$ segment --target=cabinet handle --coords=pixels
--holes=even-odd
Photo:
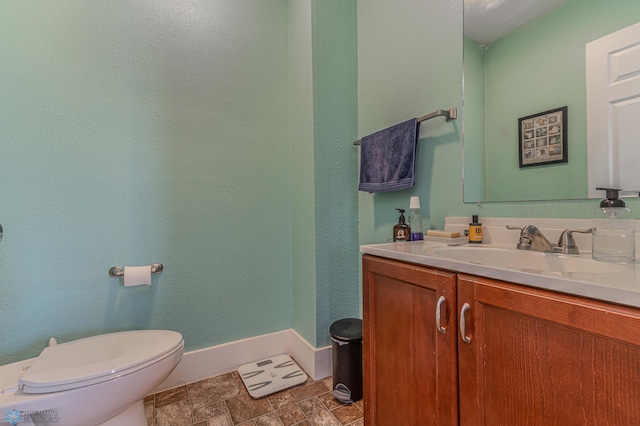
[[[436,320],[436,326],[437,330],[443,334],[447,333],[446,332],[446,327],[441,326],[441,307],[445,302],[446,300],[444,296],[440,296],[437,303],[435,316]]]
[[[464,304],[461,309],[460,314],[460,318],[459,325],[461,337],[464,342],[468,344],[471,342],[471,338],[466,336],[466,332],[465,313],[470,309],[470,305],[468,303],[464,303]]]

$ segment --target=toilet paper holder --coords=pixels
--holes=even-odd
[[[124,273],[125,267],[116,266],[109,268],[108,275],[111,277],[119,277],[124,276]],[[155,263],[151,265],[151,273],[158,273],[162,272],[164,268],[162,264],[160,263]]]

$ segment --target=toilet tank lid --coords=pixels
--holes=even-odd
[[[68,384],[70,388],[81,386],[83,382],[105,376],[112,376],[117,377],[119,373],[128,372],[137,366],[174,351],[183,344],[182,335],[178,332],[166,330],[142,330],[113,333],[85,338],[45,348],[19,380],[20,384],[34,393],[38,393],[38,387],[43,389]]]

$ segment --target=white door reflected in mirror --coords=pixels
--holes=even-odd
[[[596,191],[596,187],[613,187],[628,191],[640,190],[640,151],[636,140],[640,137],[640,62],[640,22],[587,44],[586,48],[587,80],[587,124],[589,197],[598,197],[602,191]]]

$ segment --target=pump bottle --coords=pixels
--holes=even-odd
[[[411,228],[407,225],[406,220],[404,215],[405,209],[396,208],[400,213],[398,223],[394,226],[393,231],[393,242],[406,242],[410,241],[411,237]]]
[[[606,188],[595,188],[598,190],[602,190],[606,191],[606,198],[600,202],[600,208],[596,210],[592,223],[592,256],[594,260],[621,263],[631,263],[635,261],[635,225],[634,221],[631,217],[631,211],[626,206],[623,200],[618,198],[620,189]]]

